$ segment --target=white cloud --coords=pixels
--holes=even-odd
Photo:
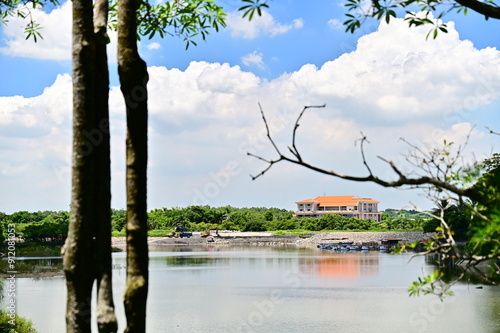
[[[448,33],[435,40],[425,40],[426,29],[408,29],[402,20],[394,20],[389,27],[383,23],[378,31],[361,38],[355,51],[328,62],[320,68],[310,65],[271,81],[264,80],[236,66],[216,63],[192,62],[185,71],[150,66],[149,98],[150,124],[150,208],[198,203],[217,205],[266,205],[266,200],[275,206],[277,191],[287,208],[293,208],[293,202],[304,197],[308,189],[317,190],[312,184],[327,183],[321,176],[284,164],[275,166],[266,178],[251,183],[248,173],[257,174],[263,166],[262,162],[246,157],[248,151],[267,157],[275,157],[267,139],[257,103],[261,103],[277,144],[285,151],[290,142],[294,121],[304,105],[327,103],[326,108],[308,110],[304,116],[296,139],[304,158],[327,168],[334,167],[343,172],[365,175],[358,147],[353,146],[361,131],[368,136],[367,156],[373,163],[378,155],[401,161],[400,153],[407,151],[407,145],[397,141],[401,136],[418,145],[441,142],[443,137],[458,142],[472,129],[471,119],[466,117],[464,110],[470,114],[483,112],[482,106],[495,104],[500,94],[500,53],[494,49],[475,49],[471,42],[461,41],[450,22]],[[69,197],[71,142],[71,79],[63,74],[37,98],[0,97],[0,176],[0,187],[16,189],[2,192],[0,201],[13,210],[28,209],[43,198],[58,198],[60,210]],[[112,132],[113,207],[124,207],[123,171],[124,167],[124,110],[119,88],[114,87],[110,95],[111,128]],[[478,129],[471,133],[471,149],[477,156],[490,151],[489,137]],[[379,160],[372,169],[384,177],[394,177],[393,173]],[[338,191],[352,193],[353,184],[329,180]],[[393,202],[401,202],[401,192],[395,192]],[[19,184],[30,184],[30,194],[26,196],[27,186],[15,186]],[[368,192],[358,195],[375,196]],[[259,193],[257,198],[247,193]]]
[[[228,14],[227,25],[233,37],[249,39],[254,39],[262,35],[267,35],[273,37],[279,35],[284,34],[293,29],[299,29],[303,27],[304,23],[302,19],[295,19],[289,24],[283,24],[276,22],[272,15],[265,11],[263,11],[261,16],[255,15],[251,22],[246,18],[242,18],[240,14],[234,12]]]
[[[3,135],[7,137],[22,137],[26,135],[31,138],[57,131],[60,126],[63,127],[67,125],[70,114],[68,107],[71,103],[72,94],[71,89],[71,77],[67,74],[62,75],[58,75],[54,84],[50,87],[46,88],[41,96],[30,98],[25,98],[20,96],[8,97],[0,97],[1,112],[0,115],[0,129]],[[24,128],[24,132],[19,130]]]
[[[71,78],[66,74],[59,75],[53,85],[45,89],[40,96],[28,98],[18,96],[12,97],[0,97],[0,139],[3,143],[0,147],[2,158],[0,162],[0,182],[3,189],[11,187],[12,191],[2,191],[2,209],[15,208],[20,211],[23,205],[43,210],[45,205],[67,210],[69,201],[69,187],[71,148],[71,103],[72,99],[71,84]]]
[[[31,38],[27,40],[24,31],[27,21],[19,17],[13,17],[9,18],[9,23],[3,29],[5,37],[4,41],[6,45],[5,47],[0,47],[0,52],[10,56],[49,60],[71,60],[72,5],[71,1],[67,1],[60,6],[47,13],[38,8],[30,10],[32,17],[41,27],[40,32],[43,38],[38,40],[36,43]],[[116,62],[116,31],[108,32],[111,42],[107,47],[108,53],[108,58],[112,62]]]
[[[424,40],[428,27],[409,29],[403,20],[395,20],[389,25],[382,23],[378,31],[360,38],[356,50],[326,63],[319,69],[311,65],[305,65],[298,71],[282,77],[284,90],[288,93],[294,91],[293,95],[303,95],[316,102],[325,103],[337,111],[333,114],[352,118],[362,123],[377,121],[395,124],[425,120],[446,121],[444,114],[459,113],[462,109],[485,105],[498,98],[500,91],[500,53],[495,49],[488,48],[480,50],[474,48],[471,42],[460,40],[452,22],[448,24],[449,34],[442,34],[437,40]],[[365,116],[369,112],[373,117]]]
[[[161,45],[160,44],[156,42],[153,42],[146,45],[146,47],[148,50],[157,50],[161,48]]]
[[[293,28],[297,29],[301,29],[304,25],[304,23],[303,19],[299,18],[301,19],[294,19],[292,22]]]
[[[255,66],[261,69],[265,69],[265,65],[263,61],[263,55],[260,51],[258,54],[257,51],[255,51],[242,57],[242,63],[247,66]]]
[[[337,19],[330,19],[327,23],[330,28],[335,30],[339,30],[343,29],[343,24]]]

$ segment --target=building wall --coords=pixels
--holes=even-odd
[[[320,218],[325,214],[336,214],[348,217],[353,217],[366,220],[372,220],[377,222],[381,222],[381,212],[378,211],[378,203],[358,201],[357,206],[350,205],[344,206],[319,206],[319,203],[309,202],[311,203],[297,203],[297,213],[293,215],[299,218],[304,217],[309,217]]]

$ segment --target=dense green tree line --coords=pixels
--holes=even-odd
[[[215,208],[208,206],[191,206],[184,208],[169,208],[155,209],[148,214],[148,229],[171,229],[177,227],[184,227],[191,231],[200,231],[216,224],[222,230],[259,231],[294,230],[307,230],[311,231],[332,230],[421,230],[426,221],[425,215],[415,215],[406,211],[400,211],[402,216],[394,217],[385,214],[382,223],[354,218],[347,218],[339,215],[331,214],[326,215],[319,219],[313,218],[295,218],[292,211],[276,208],[253,207],[249,208],[239,208],[228,206]],[[121,225],[112,218],[114,230],[121,231]],[[403,216],[414,216],[416,217],[401,217]]]
[[[0,230],[4,233],[9,228],[5,227],[9,224],[14,224],[16,232],[15,231],[16,236],[27,241],[63,241],[68,232],[69,217],[69,213],[65,211],[40,211],[36,212],[20,211],[9,215],[4,213],[0,213]],[[2,235],[4,239],[8,235]]]
[[[200,206],[191,206],[184,208],[163,208],[150,211],[148,215],[148,229],[171,229],[177,227],[182,227],[187,228],[192,231],[197,230],[203,230],[214,225],[219,226],[219,229],[230,230],[253,231],[266,231],[273,222],[286,221],[292,218],[293,212],[277,208],[237,208],[229,206],[220,207]],[[119,230],[119,225],[114,229]],[[115,223],[113,219],[113,225],[115,228]]]
[[[154,209],[148,213],[148,229],[171,231],[177,227],[187,228],[188,231],[203,231],[212,226],[218,226],[219,230],[260,231],[297,230],[317,231],[326,230],[364,230],[369,231],[392,230],[417,230],[434,231],[438,225],[437,221],[430,219],[421,213],[414,211],[387,209],[382,216],[382,223],[330,214],[324,216],[320,219],[312,218],[295,218],[292,211],[278,208],[255,207],[247,208],[240,208],[229,206],[218,207],[202,206],[189,206],[187,207],[178,207]],[[16,236],[28,241],[46,241],[61,240],[67,234],[69,221],[69,213],[65,211],[42,211],[36,212],[20,211],[9,215],[4,213],[0,213],[0,229],[6,230],[6,224],[13,223],[16,227]],[[126,209],[111,209],[112,230],[116,232],[123,231],[126,223]],[[461,219],[465,217],[451,212],[451,215]]]

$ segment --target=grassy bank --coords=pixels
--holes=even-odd
[[[65,242],[19,242],[15,244],[15,257],[23,257],[46,256],[57,256],[61,254],[61,249],[64,243]],[[5,244],[0,247],[0,252],[7,253],[8,249],[7,245]]]

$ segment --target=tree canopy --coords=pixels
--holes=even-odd
[[[354,32],[358,29],[369,19],[383,20],[389,24],[392,18],[404,18],[410,26],[432,25],[427,37],[437,38],[439,32],[447,33],[447,25],[441,21],[445,16],[451,12],[463,13],[465,16],[470,9],[484,16],[487,21],[489,18],[500,19],[500,8],[496,2],[492,0],[451,0],[453,1],[439,0],[424,1],[422,0],[405,0],[401,1],[395,0],[344,0],[343,5],[346,9],[344,25],[346,26],[346,32]],[[256,14],[261,15],[262,10],[269,7],[270,0],[242,0],[246,4],[238,9],[244,12],[244,16],[252,17]]]

